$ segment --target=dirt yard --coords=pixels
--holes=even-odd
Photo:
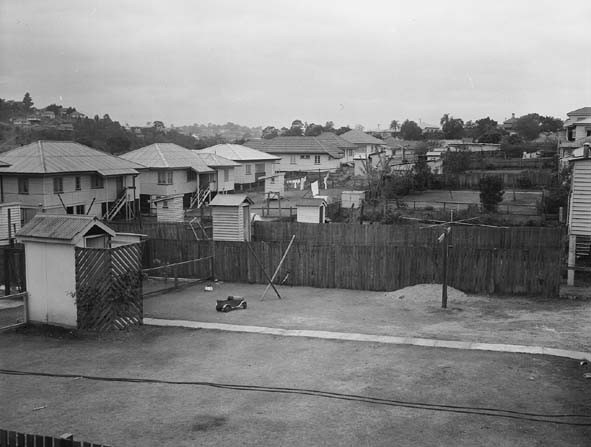
[[[589,367],[580,367],[576,361],[551,357],[425,348],[170,328],[144,327],[138,330],[100,337],[57,332],[49,334],[32,330],[0,334],[0,365],[4,369],[126,378],[210,382],[265,387],[265,391],[156,383],[107,382],[76,377],[63,378],[0,374],[0,421],[3,429],[50,435],[72,432],[76,439],[119,446],[308,446],[331,445],[372,446],[588,446],[591,438],[590,381],[582,377]],[[248,312],[226,314],[233,319]],[[291,392],[281,391],[276,387],[289,387]]]
[[[448,309],[441,309],[441,285],[419,285],[392,292],[374,292],[338,289],[320,289],[301,287],[279,287],[282,300],[278,300],[270,288],[264,301],[260,299],[266,286],[257,284],[215,283],[213,292],[205,292],[202,285],[148,298],[144,303],[145,317],[176,319],[293,329],[305,329],[385,335],[421,337],[438,339],[540,346],[591,352],[591,300],[545,300],[534,298],[505,298],[467,295],[452,288],[448,288]],[[245,296],[249,308],[228,313],[215,312],[216,299],[224,299],[229,295]]]

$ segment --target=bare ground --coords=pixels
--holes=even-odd
[[[441,309],[441,286],[434,284],[417,285],[393,292],[373,292],[338,289],[319,289],[303,287],[279,287],[283,299],[277,299],[272,290],[260,301],[265,286],[257,284],[215,283],[213,292],[205,292],[202,285],[146,299],[144,303],[145,316],[151,317],[294,329],[309,329],[382,335],[407,336],[452,340],[540,346],[591,352],[591,300],[581,300],[472,296],[448,287],[448,309]],[[215,312],[216,299],[224,299],[229,295],[240,295],[247,299],[249,309],[223,313]]]
[[[345,445],[358,446],[465,446],[484,445],[507,446],[589,446],[591,428],[523,420],[523,412],[591,415],[590,382],[582,377],[589,368],[574,361],[552,357],[397,346],[170,328],[144,327],[135,331],[98,336],[61,331],[49,332],[28,329],[0,335],[0,364],[2,368],[45,372],[224,383],[310,389],[395,400],[399,403],[387,405],[306,395],[221,389],[203,386],[105,382],[76,378],[53,378],[0,375],[2,428],[48,435],[72,432],[77,439],[120,446],[207,446],[234,445],[257,446]],[[468,407],[490,407],[521,412],[515,418],[401,407],[399,401]],[[591,423],[590,417],[578,417],[578,423]]]

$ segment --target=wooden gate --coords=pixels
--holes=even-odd
[[[77,324],[79,329],[103,331],[118,329],[124,329],[130,326],[141,325],[143,316],[141,264],[143,247],[142,242],[109,249],[83,248],[76,247],[76,288]]]

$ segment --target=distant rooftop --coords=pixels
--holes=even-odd
[[[357,144],[378,144],[380,145],[385,143],[381,140],[376,138],[364,132],[357,130],[351,130],[339,136],[344,139],[352,143]]]
[[[567,116],[591,116],[591,107],[582,107],[584,108],[577,109],[573,111],[567,113]]]
[[[324,133],[318,136],[280,136],[269,139],[248,140],[244,145],[264,152],[274,154],[304,153],[309,154],[327,154],[334,158],[343,158],[343,149],[353,149],[357,146],[332,133]]]
[[[196,151],[198,153],[206,153],[215,154],[234,161],[253,161],[264,160],[273,161],[281,158],[243,145],[229,144],[219,144],[214,146]]]

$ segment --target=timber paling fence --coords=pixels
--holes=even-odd
[[[443,250],[437,239],[442,232],[441,228],[419,228],[410,226],[333,224],[329,225],[287,223],[257,223],[255,227],[256,240],[250,243],[256,257],[251,252],[246,243],[218,241],[214,243],[201,241],[148,240],[144,268],[153,266],[155,258],[161,264],[212,256],[211,267],[216,278],[225,281],[266,283],[266,279],[256,259],[261,261],[267,274],[272,275],[289,243],[289,238],[295,234],[296,239],[275,281],[288,285],[382,291],[398,289],[415,284],[441,282],[443,275]],[[499,294],[524,294],[557,297],[561,278],[562,240],[562,229],[534,228],[490,228],[453,226],[448,263],[448,284],[465,292]],[[187,277],[203,278],[210,272],[209,265],[194,264],[191,271],[185,271]]]
[[[74,441],[72,435],[68,434],[61,437],[57,437],[29,434],[13,431],[4,430],[0,429],[0,447],[109,447],[105,445],[79,441]]]

